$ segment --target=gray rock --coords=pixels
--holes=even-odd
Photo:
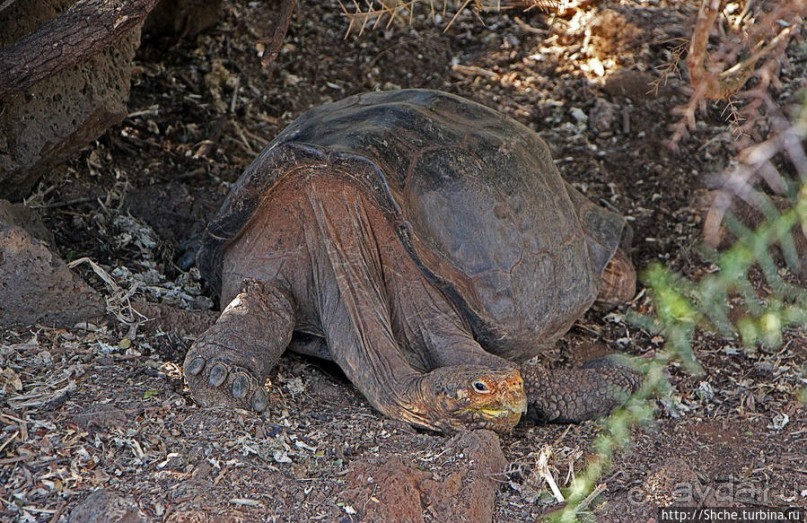
[[[595,102],[594,107],[590,110],[588,123],[591,130],[598,134],[604,134],[612,131],[617,110],[617,106],[602,98],[597,98]]]

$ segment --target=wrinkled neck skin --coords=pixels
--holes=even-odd
[[[307,295],[312,306],[311,312],[329,347],[332,358],[372,405],[384,414],[422,427],[439,429],[433,407],[433,386],[430,377],[407,360],[395,338],[391,322],[391,297],[384,283],[384,271],[388,269],[382,260],[379,246],[384,242],[397,241],[386,220],[356,187],[334,177],[321,180],[315,179],[305,187],[299,208],[303,215],[303,237],[310,267],[303,291]]]
[[[494,430],[503,430],[494,424],[464,411],[473,407],[464,391],[457,394],[457,389],[449,375],[454,372],[453,368],[441,368],[427,373],[423,373],[409,367],[385,383],[378,383],[381,387],[377,402],[372,402],[375,408],[392,418],[404,421],[416,427],[444,433],[453,433],[461,430],[487,428]],[[406,375],[402,380],[401,374]],[[507,426],[507,430],[513,427]]]
[[[376,409],[394,419],[399,419],[419,428],[432,430],[440,432],[453,432],[460,428],[456,423],[451,423],[451,413],[445,409],[434,393],[436,386],[433,373],[422,373],[410,368],[410,373],[403,379],[397,377],[382,386],[377,402],[371,401]]]

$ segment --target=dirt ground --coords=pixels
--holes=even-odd
[[[88,256],[113,276],[121,292],[197,312],[203,325],[217,304],[205,292],[195,269],[183,270],[203,226],[247,164],[289,122],[310,107],[367,90],[415,87],[443,89],[491,106],[537,130],[549,144],[564,176],[594,201],[622,212],[634,228],[632,259],[640,269],[657,260],[693,279],[714,269],[698,252],[700,217],[691,204],[694,192],[731,161],[731,141],[716,103],[676,154],[663,146],[674,107],[686,100],[685,83],[675,76],[654,95],[650,86],[691,27],[697,10],[687,2],[604,0],[573,16],[553,17],[537,11],[460,16],[446,33],[447,17],[417,16],[413,23],[344,37],[347,24],[337,1],[301,1],[277,64],[270,72],[261,69],[258,53],[272,32],[273,2],[226,1],[221,22],[204,34],[180,40],[146,40],[137,57],[128,118],[71,162],[50,172],[28,203],[39,206],[56,238],[56,250],[68,261]],[[548,470],[562,489],[585,466],[601,424],[521,426],[499,439],[491,434],[447,436],[418,431],[377,414],[333,365],[292,355],[284,357],[271,378],[271,405],[266,414],[201,409],[193,404],[179,372],[184,354],[198,329],[168,322],[134,331],[119,321],[64,330],[31,324],[0,333],[0,368],[9,369],[0,398],[0,521],[64,521],[94,489],[105,488],[128,498],[148,521],[199,521],[477,521],[483,517],[486,491],[496,498],[491,519],[498,522],[534,521],[559,506],[541,474],[539,454],[549,451]],[[656,508],[670,505],[807,507],[807,421],[795,393],[805,385],[807,329],[793,329],[777,350],[739,350],[737,341],[699,332],[694,349],[706,372],[695,378],[673,365],[671,397],[659,402],[656,422],[640,428],[601,479],[605,491],[588,507],[600,522],[645,522],[657,517]],[[635,355],[654,355],[664,341],[627,323],[625,308],[606,315],[590,312],[544,360],[563,367],[605,347]],[[792,100],[803,79],[807,55],[803,44],[792,46],[779,101]],[[86,264],[75,269],[106,297],[115,294]],[[641,291],[630,308],[651,313],[651,300]],[[467,510],[448,507],[454,494]]]

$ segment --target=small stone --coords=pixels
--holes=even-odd
[[[147,519],[141,511],[135,501],[129,498],[125,498],[113,491],[103,489],[93,492],[72,510],[68,519],[68,523],[146,523]]]
[[[579,123],[585,123],[589,118],[583,110],[577,107],[573,107],[570,111],[571,116]]]
[[[596,133],[601,134],[612,131],[617,110],[617,106],[602,98],[597,98],[594,106],[591,110],[589,116],[588,121],[590,129]]]

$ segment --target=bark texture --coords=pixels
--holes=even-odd
[[[38,30],[11,43],[0,36],[0,99],[12,93],[23,90],[56,73],[79,64],[87,58],[96,54],[140,26],[158,0],[81,0],[57,17],[44,23]]]
[[[140,24],[156,0],[83,0],[70,7],[70,0],[28,0],[14,2],[0,12],[0,197],[16,201],[28,195],[44,172],[66,159],[125,117],[131,77],[131,63],[140,40]]]

